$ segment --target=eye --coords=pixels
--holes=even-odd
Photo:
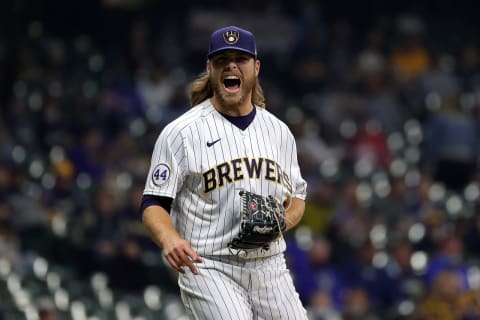
[[[241,53],[236,53],[232,54],[219,54],[219,55],[212,58],[211,62],[216,66],[221,66],[226,64],[232,61],[236,63],[242,63],[242,64],[246,63],[252,58],[250,55]]]
[[[235,61],[238,62],[246,62],[250,60],[250,56],[242,55],[237,57],[236,57]]]
[[[212,62],[217,65],[224,64],[226,60],[226,58],[221,56],[220,57],[216,57]]]

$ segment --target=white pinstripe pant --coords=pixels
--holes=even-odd
[[[203,263],[196,264],[200,275],[195,275],[188,270],[179,276],[179,284],[183,302],[192,319],[205,320],[270,320],[289,319],[294,320],[307,319],[306,312],[300,301],[298,294],[295,289],[289,271],[286,266],[283,254],[279,254],[271,257],[251,259],[246,260],[239,257],[222,257],[208,258],[202,257]]]

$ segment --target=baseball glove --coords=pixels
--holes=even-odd
[[[241,224],[239,236],[233,239],[228,246],[233,249],[250,249],[261,248],[268,250],[271,242],[275,240],[286,227],[285,220],[285,210],[282,204],[277,201],[271,196],[265,197],[243,190],[239,193],[242,199],[241,220]]]

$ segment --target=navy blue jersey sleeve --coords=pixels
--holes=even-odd
[[[150,195],[143,195],[140,211],[143,215],[144,210],[148,207],[152,205],[156,205],[160,206],[170,213],[171,207],[171,205],[173,201],[173,199],[169,197]]]

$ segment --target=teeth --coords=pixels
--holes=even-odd
[[[238,77],[231,75],[233,76],[228,76],[224,78],[226,79],[233,79],[231,80],[240,79]]]

